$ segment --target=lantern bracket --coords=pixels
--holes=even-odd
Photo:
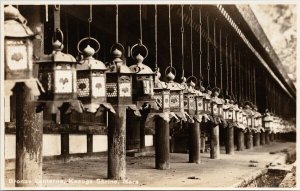
[[[86,37],[82,39],[78,42],[77,47],[77,49],[80,54],[82,54],[82,50],[81,52],[80,47],[81,43],[87,40],[90,41],[91,40],[95,42],[98,47],[97,48],[95,51],[95,53],[98,53],[100,49],[101,46],[100,45],[99,41],[97,39],[90,37]]]

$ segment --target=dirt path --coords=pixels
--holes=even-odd
[[[43,179],[45,187],[135,187],[199,187],[203,188],[208,187],[232,187],[260,170],[273,161],[279,158],[284,159],[285,154],[279,151],[287,148],[292,149],[296,147],[295,143],[280,143],[276,142],[262,147],[256,147],[251,151],[247,150],[240,152],[235,151],[235,155],[226,155],[223,147],[221,151],[221,159],[216,160],[209,158],[209,153],[201,153],[201,164],[195,164],[187,163],[188,159],[188,154],[171,153],[171,170],[157,170],[153,168],[155,163],[154,154],[148,156],[136,158],[131,157],[127,157],[127,175],[128,179],[125,182],[106,180],[107,170],[107,159],[105,156],[92,159],[83,159],[72,161],[65,163],[45,162],[43,166]],[[13,186],[14,170],[6,170],[5,178],[7,186]],[[251,163],[249,160],[257,161],[259,163]],[[275,152],[275,154],[270,154],[270,152]]]

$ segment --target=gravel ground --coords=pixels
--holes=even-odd
[[[95,158],[83,159],[74,160],[66,163],[58,162],[45,162],[43,165],[43,175],[44,187],[118,187],[137,187],[141,188],[164,187],[187,187],[202,188],[221,187],[230,188],[261,170],[273,161],[281,158],[285,159],[285,154],[279,151],[286,149],[295,149],[295,143],[284,143],[274,142],[269,145],[254,147],[252,151],[246,150],[241,152],[235,151],[235,155],[226,155],[223,146],[221,149],[221,159],[209,159],[209,153],[201,153],[201,164],[196,164],[188,163],[188,154],[176,153],[171,153],[171,169],[167,170],[157,170],[154,168],[155,160],[153,153],[147,156],[134,158],[135,157],[127,157],[127,180],[123,181],[114,181],[106,179],[107,173],[107,157],[104,156]],[[13,182],[14,178],[14,170],[6,170],[5,175],[5,185],[9,187],[14,186]],[[271,151],[276,154],[270,154]]]

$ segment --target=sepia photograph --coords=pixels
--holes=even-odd
[[[46,190],[53,189],[68,190],[137,190],[141,189],[154,190],[174,189],[178,190],[229,189],[250,190],[299,189],[297,182],[296,140],[297,86],[297,30],[299,9],[297,1],[269,1],[261,2],[253,1],[225,2],[193,1],[44,1],[4,1],[0,1],[1,37],[1,79],[1,117],[1,190],[31,189]]]

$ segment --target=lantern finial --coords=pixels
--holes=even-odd
[[[142,63],[144,59],[144,57],[140,54],[139,54],[135,57],[138,63]]]
[[[63,48],[63,44],[58,40],[56,40],[56,41],[52,43],[53,49],[53,51],[61,51]]]
[[[116,48],[113,52],[112,52],[115,58],[121,58],[122,54],[122,52]]]
[[[168,76],[166,76],[168,81],[171,82],[175,79],[175,75],[170,71],[167,75]]]
[[[88,46],[83,50],[84,55],[87,57],[92,57],[95,53],[95,51],[90,45],[86,45]]]

